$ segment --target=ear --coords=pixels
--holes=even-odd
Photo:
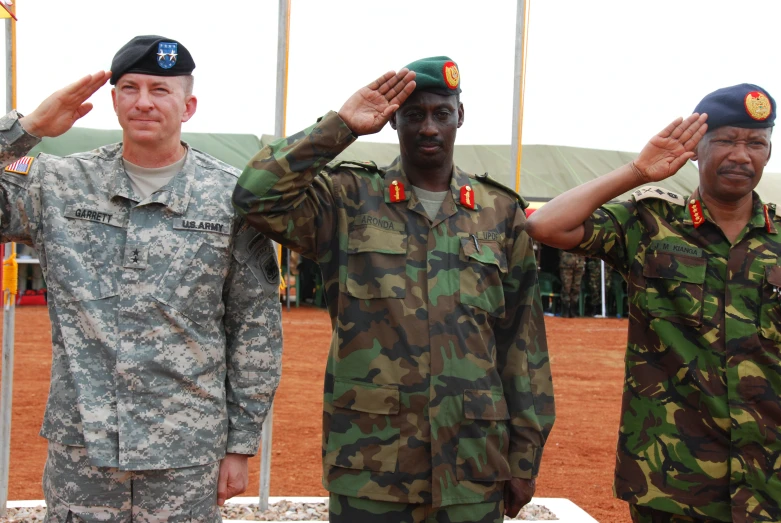
[[[111,93],[113,107],[116,115],[118,115],[118,109],[116,95],[116,88],[112,88]]]
[[[769,148],[768,157],[766,162],[765,164],[766,166],[771,157],[772,153],[772,143],[773,142],[769,143]]]
[[[458,121],[457,128],[459,128],[463,125],[464,119],[464,108],[463,103],[459,102],[458,115]]]
[[[390,115],[389,120],[389,122],[392,129],[395,130],[397,129],[396,122],[396,111],[395,111]]]
[[[185,110],[182,116],[182,123],[186,122],[195,114],[197,107],[197,98],[193,95],[189,95],[186,99],[185,106]]]

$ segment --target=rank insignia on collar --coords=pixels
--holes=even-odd
[[[394,203],[406,200],[405,189],[404,185],[397,180],[393,180],[389,188],[390,202]]]
[[[764,212],[765,223],[767,232],[772,233],[774,228],[771,221],[769,213],[769,209],[767,204],[765,204],[763,208]]]
[[[29,156],[25,156],[15,161],[9,165],[4,168],[5,172],[23,175],[28,175],[33,162],[34,158]]]
[[[163,69],[170,69],[177,63],[178,49],[178,43],[174,42],[158,42],[157,63]]]
[[[702,225],[705,221],[700,203],[696,199],[691,199],[689,203],[689,209],[695,229]]]
[[[752,91],[746,95],[744,102],[746,111],[751,118],[758,121],[764,121],[771,115],[772,111],[771,103],[767,96],[758,91]]]
[[[471,186],[467,185],[462,187],[460,193],[460,199],[461,205],[470,209],[474,209],[475,205],[474,197],[474,193]]]

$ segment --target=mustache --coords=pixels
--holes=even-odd
[[[435,145],[441,147],[443,143],[442,140],[435,138],[420,138],[416,139],[416,146],[431,146]]]
[[[755,177],[755,172],[747,166],[743,165],[734,164],[730,164],[720,167],[717,171],[717,175],[726,174],[732,172],[738,172],[747,176],[751,177]]]

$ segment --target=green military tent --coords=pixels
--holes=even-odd
[[[632,160],[636,154],[625,152],[550,145],[524,145],[520,193],[531,201],[545,201],[571,188],[594,178]],[[261,139],[248,134],[183,133],[183,141],[240,169],[256,152],[273,138],[264,134]],[[510,145],[457,145],[455,150],[456,162],[462,169],[477,173],[485,172],[509,187],[515,188],[515,181],[510,166]],[[33,151],[60,155],[89,150],[121,140],[121,131],[74,128],[60,137],[44,139]],[[373,160],[379,165],[388,165],[398,154],[398,145],[359,140],[342,153],[338,159],[349,160]],[[674,177],[657,184],[674,192],[685,195],[691,192],[697,184],[698,175],[695,165],[690,162]],[[781,175],[766,173],[759,189],[763,199],[771,200],[781,194]]]

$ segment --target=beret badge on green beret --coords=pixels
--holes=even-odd
[[[447,61],[443,66],[443,74],[444,80],[448,88],[453,90],[458,89],[460,81],[460,76],[458,68],[456,64],[451,61]]]

